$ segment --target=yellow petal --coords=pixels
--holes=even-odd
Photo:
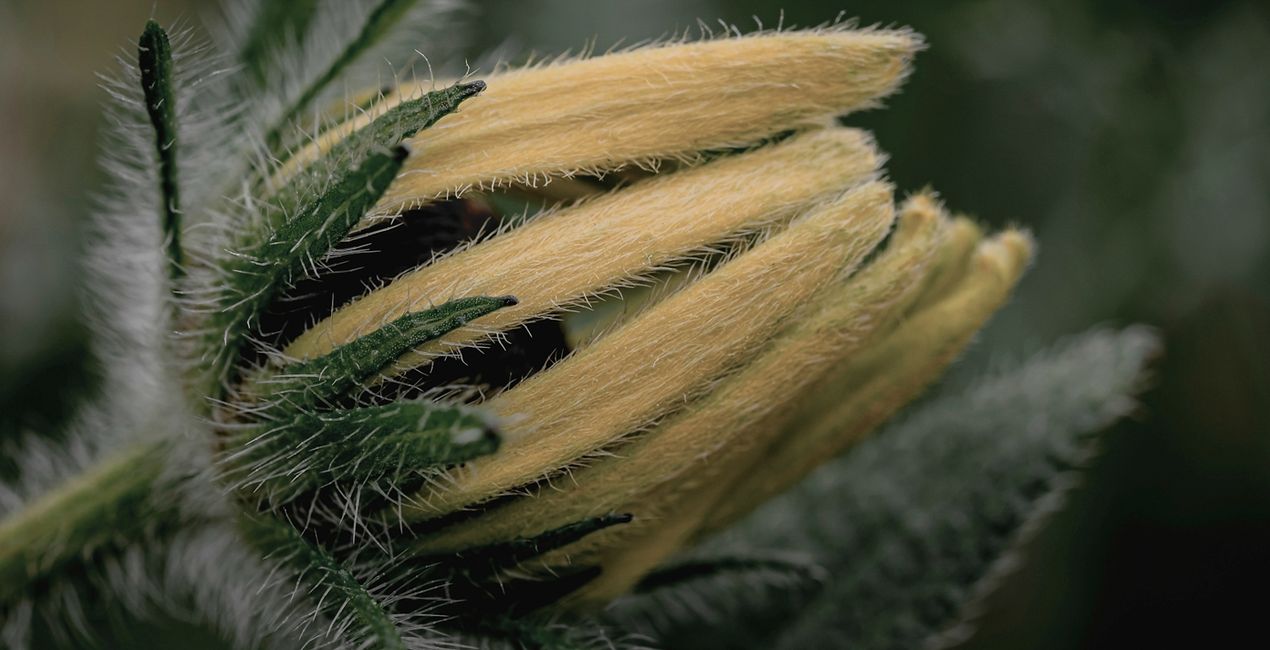
[[[1032,240],[1020,232],[1008,231],[979,246],[962,283],[942,301],[916,315],[884,340],[848,364],[845,376],[857,380],[865,367],[874,374],[864,384],[829,382],[841,390],[828,392],[840,406],[814,412],[810,430],[803,422],[786,430],[776,445],[751,456],[755,464],[748,468],[731,467],[731,479],[723,475],[696,481],[697,485],[667,512],[654,513],[655,521],[629,532],[621,545],[590,561],[599,562],[605,569],[598,578],[568,599],[575,607],[606,603],[630,589],[640,578],[693,539],[727,525],[757,504],[783,490],[850,443],[891,416],[938,375],[1001,304],[1019,278],[1031,254]],[[585,552],[585,545],[602,543],[589,539],[556,555]]]
[[[837,128],[808,132],[781,143],[653,179],[536,219],[518,228],[423,267],[350,304],[306,332],[287,348],[286,354],[299,358],[314,357],[351,341],[408,312],[459,297],[482,295],[515,295],[519,304],[491,314],[422,348],[398,364],[399,369],[423,363],[458,346],[486,339],[491,331],[505,330],[541,315],[574,305],[591,295],[648,274],[720,242],[787,220],[796,212],[873,176],[880,159],[867,136],[860,131]]]
[[[967,270],[976,247],[984,236],[982,229],[970,219],[964,216],[958,216],[951,222],[931,273],[924,279],[922,289],[915,301],[915,308],[929,305],[945,297],[948,291],[960,281]]]
[[[828,28],[646,47],[597,57],[509,71],[485,77],[488,90],[410,141],[411,157],[374,212],[382,216],[475,187],[487,188],[516,183],[534,186],[550,178],[611,170],[668,159],[695,160],[702,151],[752,144],[784,131],[823,125],[826,119],[876,104],[880,98],[894,91],[907,74],[912,56],[922,46],[919,36],[909,31]],[[427,89],[411,87],[383,100],[368,114],[331,131],[293,160],[309,160],[386,109]]]
[[[1005,300],[1023,272],[1032,254],[1033,242],[1027,234],[1012,229],[978,245],[963,276],[941,299],[928,306],[916,305],[917,311],[891,333],[869,345],[864,351],[821,384],[799,407],[802,416],[794,419],[774,445],[765,450],[758,461],[764,467],[736,484],[725,502],[714,509],[702,532],[723,527],[758,504],[790,487],[815,466],[838,453],[889,418],[936,379]]]
[[[769,440],[786,414],[789,399],[818,382],[831,368],[858,348],[872,330],[902,312],[917,291],[935,253],[944,224],[938,210],[927,196],[912,198],[901,212],[898,227],[885,253],[851,280],[831,289],[753,362],[722,382],[717,390],[690,406],[687,411],[615,448],[612,456],[575,472],[562,485],[542,488],[533,496],[516,500],[430,537],[423,547],[434,553],[533,535],[584,519],[616,512],[635,514],[634,522],[596,534],[569,548],[571,554],[611,544],[647,525],[659,525],[657,519],[677,497],[714,480],[736,459]]]
[[[533,482],[683,406],[729,370],[758,352],[786,317],[846,269],[853,268],[883,238],[893,219],[889,186],[871,181],[812,211],[781,232],[645,312],[620,329],[487,403],[487,407],[506,421],[506,443],[496,455],[476,460],[456,474],[454,485],[418,497],[416,517],[440,514],[491,498],[507,490]]]

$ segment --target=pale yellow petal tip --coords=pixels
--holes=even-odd
[[[997,273],[1010,284],[1017,282],[1033,257],[1035,249],[1034,239],[1029,232],[1012,228],[1004,231],[981,243],[976,251],[976,263],[984,265]]]
[[[953,218],[949,228],[949,238],[956,241],[963,242],[976,242],[983,238],[984,234],[983,228],[973,219],[963,214],[957,214]]]
[[[927,189],[908,197],[900,207],[899,212],[897,231],[897,237],[907,231],[922,231],[937,225],[946,225],[949,221],[949,215],[935,192]]]

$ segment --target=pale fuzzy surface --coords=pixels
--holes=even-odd
[[[630,323],[487,403],[488,408],[504,418],[506,442],[496,455],[476,460],[454,474],[454,482],[444,490],[418,497],[417,510],[405,516],[431,516],[485,500],[505,491],[532,482],[680,408],[733,367],[745,361],[775,333],[787,317],[831,281],[854,268],[885,236],[894,219],[889,186],[871,181],[806,214],[786,229],[633,319]]]
[[[576,602],[604,603],[628,591],[641,577],[695,538],[730,523],[762,501],[785,489],[887,419],[936,378],[1005,299],[1030,258],[1031,240],[1010,230],[979,246],[966,278],[944,300],[914,316],[880,344],[870,346],[866,353],[848,363],[845,368],[869,367],[877,372],[868,383],[826,381],[838,406],[818,421],[821,427],[790,427],[770,448],[755,447],[749,455],[742,451],[739,455],[753,466],[734,464],[710,479],[698,481],[698,488],[671,505],[655,524],[625,540],[625,544],[602,557],[606,572],[571,597]]]
[[[287,348],[286,355],[299,358],[317,356],[367,333],[404,314],[459,297],[479,295],[514,295],[520,303],[489,315],[422,348],[402,360],[398,367],[421,364],[433,356],[583,300],[588,296],[625,283],[732,238],[760,230],[875,174],[879,159],[867,135],[855,130],[834,128],[810,132],[781,143],[658,178],[534,219],[525,225],[414,271],[340,310],[305,333]]]
[[[769,439],[771,432],[780,430],[778,420],[787,412],[789,398],[819,380],[831,367],[850,355],[880,323],[888,321],[916,290],[934,255],[946,224],[928,195],[910,199],[901,211],[897,230],[883,256],[839,287],[828,287],[823,295],[756,359],[682,414],[617,446],[609,457],[574,472],[573,480],[540,489],[534,496],[506,504],[464,524],[443,530],[427,543],[434,548],[461,548],[510,538],[530,536],[576,521],[615,512],[632,513],[636,521],[594,534],[569,548],[570,555],[611,545],[634,530],[654,524],[672,496],[694,489],[718,475],[721,463]]]
[[[490,188],[517,182],[533,186],[555,177],[614,170],[631,165],[650,165],[663,158],[694,160],[701,151],[751,144],[784,131],[821,125],[826,119],[871,106],[895,90],[908,73],[911,58],[923,45],[916,33],[899,30],[855,30],[831,27],[814,30],[762,33],[689,43],[668,43],[603,56],[505,72],[487,77],[488,90],[465,103],[462,109],[411,140],[412,156],[373,214],[385,215],[473,188]],[[315,143],[301,158],[311,157],[404,98],[419,96],[420,87],[405,87],[366,116],[359,116]]]
[[[1009,229],[978,245],[964,276],[942,298],[930,306],[916,305],[917,311],[891,333],[830,376],[800,406],[803,415],[792,422],[784,435],[760,456],[752,479],[738,481],[726,504],[715,510],[702,531],[714,530],[726,525],[758,504],[790,487],[818,464],[831,457],[886,420],[934,381],[1006,299],[1031,259],[1034,244],[1028,235]]]
[[[684,418],[675,421],[632,461],[657,476],[661,458],[677,460],[684,470],[668,474],[626,505],[637,517],[630,525],[598,533],[564,551],[606,566],[603,574],[570,599],[578,605],[602,604],[630,590],[640,579],[695,537],[702,522],[723,502],[737,502],[733,484],[747,482],[768,471],[763,453],[777,435],[802,435],[784,428],[795,412],[792,400],[856,355],[878,329],[888,327],[914,299],[937,251],[947,220],[931,196],[919,194],[903,206],[900,225],[887,252],[845,286],[825,297],[814,313],[796,324],[772,349]],[[802,459],[808,470],[828,457]]]
[[[984,236],[982,228],[968,217],[958,216],[952,220],[931,271],[923,282],[921,290],[910,307],[913,312],[942,299],[962,278],[969,266],[972,255]]]

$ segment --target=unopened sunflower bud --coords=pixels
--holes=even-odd
[[[120,172],[101,227],[100,270],[120,281],[102,314],[126,314],[106,358],[127,362],[106,376],[119,402],[101,410],[107,435],[92,445],[119,452],[0,525],[0,611],[14,605],[25,589],[80,572],[77,560],[140,546],[205,517],[263,575],[289,575],[295,589],[264,588],[260,618],[296,616],[297,628],[270,628],[240,642],[290,638],[320,617],[327,632],[294,645],[400,648],[442,639],[447,632],[508,634],[534,608],[598,606],[627,591],[666,558],[784,489],[888,418],[935,379],[1007,297],[1032,252],[1030,239],[1014,230],[988,239],[968,219],[949,219],[931,195],[917,195],[897,212],[869,134],[836,125],[839,116],[876,103],[900,83],[921,40],[910,32],[839,27],[660,45],[508,72],[430,92],[414,83],[345,113],[322,111],[331,87],[415,2],[376,1],[326,26],[349,22],[343,47],[297,72],[280,99],[261,80],[287,77],[266,59],[234,61],[258,77],[246,84],[210,69],[187,77],[188,42],[148,25],[135,68],[111,91],[126,100],[117,121]],[[520,220],[502,210],[525,195],[563,205]],[[397,217],[402,207],[423,207],[404,228],[357,231],[375,217]],[[456,231],[419,242],[416,228],[462,219]],[[261,15],[292,14],[303,24],[312,7],[273,2]],[[586,326],[556,329],[551,320],[588,310]],[[445,585],[439,616],[429,614],[431,585]],[[475,241],[469,215],[497,230]],[[234,597],[263,591],[246,581],[224,591]],[[323,40],[307,35],[302,58],[322,50]],[[512,331],[548,334],[526,345]],[[484,195],[441,204],[474,187]],[[200,496],[173,508],[172,494]]]

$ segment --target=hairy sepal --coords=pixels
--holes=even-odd
[[[406,650],[407,646],[389,611],[375,599],[350,571],[324,549],[305,538],[290,524],[267,515],[243,513],[239,519],[239,526],[245,539],[268,559],[285,567],[292,573],[297,583],[297,590],[313,601],[316,608],[330,618],[332,627],[339,628],[341,633],[331,637],[357,641],[360,645],[381,650]]]
[[[260,494],[270,503],[278,506],[324,487],[337,484],[388,491],[420,476],[494,452],[499,447],[499,436],[491,419],[467,407],[423,402],[399,402],[393,404],[297,415],[240,434],[232,451],[223,459],[226,477],[243,492]]]
[[[287,287],[300,278],[317,275],[323,257],[341,241],[394,180],[409,151],[399,143],[454,110],[462,100],[484,89],[480,81],[440,90],[388,112],[326,156],[285,182],[280,190],[264,201],[260,223],[256,223],[224,259],[215,285],[225,285],[210,317],[205,353],[210,362],[212,383],[225,382],[246,338],[266,308]]]
[[[272,415],[302,414],[330,404],[354,388],[371,382],[382,371],[404,354],[425,343],[436,339],[490,313],[518,303],[513,296],[459,298],[429,309],[404,315],[368,334],[338,347],[324,355],[305,361],[285,362],[279,371],[267,374],[248,385],[246,392],[250,400],[261,405]]]

